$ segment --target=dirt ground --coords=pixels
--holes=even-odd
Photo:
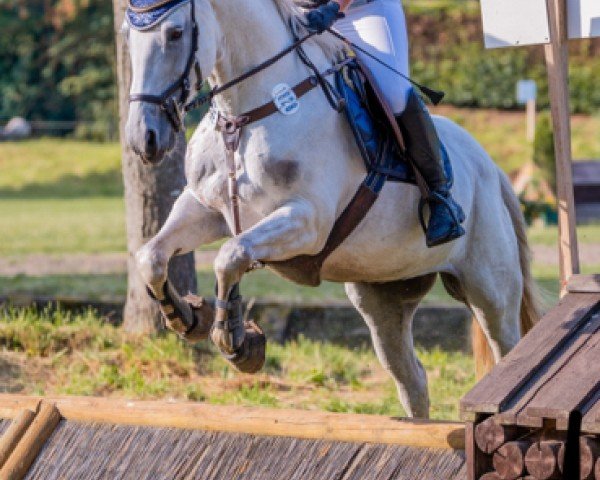
[[[127,253],[104,253],[102,254],[81,254],[53,255],[35,254],[17,257],[0,257],[0,276],[13,276],[17,275],[40,276],[59,274],[113,274],[126,272],[127,258]],[[558,266],[558,254],[555,246],[543,245],[534,245],[532,249],[534,262],[541,265]],[[580,244],[580,257],[589,265],[600,265],[600,245],[594,244]],[[195,253],[197,267],[211,267],[217,251],[199,251]]]

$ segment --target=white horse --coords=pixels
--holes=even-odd
[[[414,351],[411,327],[415,310],[440,273],[447,289],[471,308],[489,343],[496,362],[512,348],[538,316],[525,229],[518,202],[507,179],[473,137],[448,119],[436,117],[436,126],[452,161],[455,177],[453,194],[466,213],[465,236],[449,244],[427,249],[417,213],[420,194],[414,185],[388,183],[360,226],[326,259],[319,276],[325,280],[345,283],[347,296],[367,322],[378,358],[394,378],[402,404],[409,416],[428,417],[429,404],[426,374]],[[172,256],[186,253],[202,245],[229,236],[214,261],[218,300],[226,302],[231,290],[256,260],[268,264],[322,251],[335,221],[356,192],[365,175],[364,164],[344,116],[331,109],[320,89],[315,89],[300,99],[300,110],[291,116],[277,113],[244,128],[235,158],[243,233],[234,237],[222,136],[205,117],[190,140],[186,156],[187,189],[181,194],[161,231],[136,254],[137,266],[156,299],[172,298],[190,326],[194,313],[206,325],[212,321],[210,309],[192,309],[167,284],[167,263]],[[192,0],[175,9],[156,26],[143,32],[124,26],[132,57],[132,93],[160,94],[183,73],[192,44],[190,11],[193,7],[198,28],[196,60],[212,86],[219,85],[249,70],[292,43],[288,22],[300,13],[290,0]],[[270,101],[274,85],[284,82],[293,86],[311,74],[294,52],[277,63],[215,98],[215,107],[225,114],[237,115]],[[147,162],[158,162],[174,143],[174,131],[165,113],[154,103],[139,101],[131,104],[126,135],[130,146]],[[341,46],[324,34],[305,43],[305,51],[322,71],[331,65],[332,53]],[[278,265],[269,267],[301,283],[308,272],[293,272]],[[210,334],[225,352],[231,353],[234,338]],[[217,320],[227,317],[227,308],[217,308]],[[198,71],[190,71],[190,84],[196,84]],[[162,313],[174,311],[167,305]]]

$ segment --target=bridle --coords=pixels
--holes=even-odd
[[[184,115],[186,111],[186,104],[191,92],[189,77],[193,67],[196,75],[196,91],[200,91],[203,80],[201,69],[196,56],[198,48],[198,28],[195,16],[194,1],[190,0],[191,10],[192,35],[191,40],[191,47],[186,65],[180,77],[169,86],[160,95],[156,95],[141,93],[129,95],[129,102],[146,102],[158,105],[165,114],[176,132],[183,130],[184,124]],[[148,7],[134,7],[129,0],[129,9],[136,13],[146,13],[156,8],[156,4]],[[174,96],[179,89],[181,92],[177,100]]]
[[[184,129],[184,117],[187,112],[200,107],[209,102],[217,95],[244,81],[269,67],[293,51],[299,51],[301,45],[317,33],[312,31],[301,38],[294,37],[295,42],[260,64],[220,86],[216,86],[205,94],[195,98],[187,104],[191,91],[189,77],[192,67],[196,74],[196,93],[201,90],[203,79],[201,69],[196,57],[198,46],[198,28],[195,15],[194,1],[190,0],[191,10],[192,36],[190,53],[185,68],[180,77],[159,95],[141,93],[129,95],[129,102],[146,102],[155,104],[160,106],[161,110],[165,112],[170,123],[177,132]],[[167,0],[145,7],[136,7],[129,1],[129,9],[136,13],[144,13],[149,12],[168,2]],[[178,101],[173,95],[181,88],[181,92]],[[315,72],[318,79],[319,74]]]

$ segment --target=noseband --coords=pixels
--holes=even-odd
[[[195,13],[194,2],[190,0],[191,10],[191,19],[192,27],[191,48],[185,68],[180,77],[159,95],[155,95],[142,93],[129,95],[129,102],[145,102],[158,105],[165,114],[176,132],[183,130],[183,126],[185,106],[191,92],[191,88],[189,78],[190,73],[193,67],[196,74],[196,91],[200,90],[203,80],[200,66],[196,58],[196,54],[198,47],[198,27],[196,22]],[[146,13],[157,7],[154,5],[147,7],[134,7],[130,0],[128,8],[137,13]],[[174,94],[181,89],[179,99],[174,98]]]

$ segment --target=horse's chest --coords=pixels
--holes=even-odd
[[[290,189],[297,183],[300,178],[301,172],[301,167],[299,162],[293,159],[279,158],[270,157],[266,161],[262,162],[262,176],[266,184],[270,184],[276,188]]]
[[[297,189],[302,178],[303,174],[300,162],[292,158],[284,158],[262,155],[258,155],[248,160],[245,160],[242,165],[238,165],[237,171],[241,197],[250,201],[258,197],[265,196],[273,199],[288,196]]]

